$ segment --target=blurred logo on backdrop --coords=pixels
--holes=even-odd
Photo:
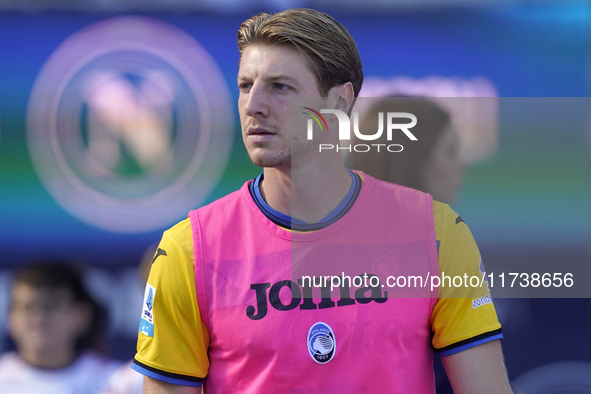
[[[49,192],[62,207],[80,220],[108,231],[127,233],[145,232],[165,226],[182,217],[205,200],[219,181],[227,164],[232,146],[234,131],[233,109],[227,85],[215,61],[196,40],[176,27],[153,19],[140,17],[117,17],[93,24],[72,35],[55,50],[38,75],[29,102],[27,127],[29,150],[38,175]]]

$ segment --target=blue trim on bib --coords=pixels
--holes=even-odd
[[[329,226],[337,221],[347,213],[354,203],[358,195],[361,188],[361,179],[358,175],[347,169],[352,178],[352,184],[350,189],[345,198],[341,201],[337,207],[318,223],[313,224],[309,224],[299,219],[291,217],[274,209],[267,204],[260,192],[260,183],[265,175],[262,173],[250,183],[249,188],[250,193],[254,201],[261,211],[272,221],[276,224],[284,228],[302,232],[319,230]]]

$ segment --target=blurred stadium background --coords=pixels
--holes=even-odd
[[[341,0],[307,1],[169,0],[165,1],[103,0],[68,1],[0,0],[0,338],[0,351],[11,348],[4,331],[11,269],[34,260],[59,257],[87,265],[88,279],[98,298],[111,312],[112,356],[125,360],[133,356],[143,288],[136,271],[145,252],[158,241],[163,230],[185,217],[187,212],[233,191],[259,173],[242,148],[236,107],[237,29],[242,21],[260,11],[272,12],[291,7],[313,7],[332,14],[349,29],[358,44],[367,80],[394,81],[409,92],[458,97],[497,97],[498,112],[486,116],[493,128],[475,127],[465,132],[465,155],[471,162],[457,209],[471,228],[488,267],[519,267],[523,262],[559,273],[566,262],[588,268],[591,261],[589,167],[591,1],[452,0]],[[503,343],[510,378],[526,386],[542,376],[564,376],[564,369],[585,371],[591,361],[591,303],[589,299],[497,299],[497,306],[506,337]],[[582,274],[574,280],[590,284],[591,277]]]

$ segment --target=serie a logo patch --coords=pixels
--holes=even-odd
[[[322,322],[317,322],[310,329],[307,338],[307,345],[310,356],[319,364],[325,364],[332,360],[336,351],[336,342],[334,333],[330,326]]]
[[[145,290],[144,301],[142,311],[142,315],[140,320],[139,331],[145,335],[152,337],[154,336],[154,315],[153,306],[156,289],[147,282]]]

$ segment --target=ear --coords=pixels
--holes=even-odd
[[[23,319],[16,316],[12,308],[10,308],[9,312],[6,326],[8,335],[14,342],[18,343],[18,342],[24,331],[22,325],[24,324],[22,323]]]
[[[351,82],[347,82],[344,84],[338,85],[330,89],[327,96],[329,100],[330,105],[335,109],[339,110],[348,114],[353,104],[354,100],[354,90],[353,86]]]
[[[92,323],[93,318],[93,310],[92,306],[87,303],[79,302],[74,305],[75,310],[74,314],[77,327],[78,334],[82,335],[88,331]],[[94,312],[95,313],[99,312]]]

